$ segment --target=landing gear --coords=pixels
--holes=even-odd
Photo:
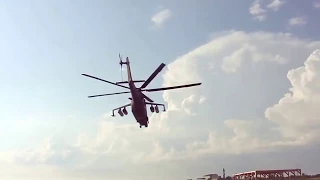
[[[147,128],[149,123],[148,119],[144,125],[140,124],[140,128],[142,128],[142,126],[145,126]]]

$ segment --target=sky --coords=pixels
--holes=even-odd
[[[139,0],[135,1],[87,0],[3,0],[0,4],[1,31],[0,36],[0,80],[2,85],[0,89],[0,169],[0,178],[10,180],[74,180],[103,180],[142,180],[146,179],[165,180],[196,178],[212,172],[222,175],[222,168],[226,169],[226,175],[259,169],[276,169],[301,168],[304,173],[311,174],[319,173],[318,165],[320,161],[320,113],[317,109],[320,105],[320,39],[318,19],[320,15],[320,1],[280,0],[213,0],[199,1]],[[111,110],[129,102],[129,94],[88,99],[88,95],[123,91],[124,89],[81,76],[83,72],[114,82],[121,81],[121,71],[118,57],[119,53],[130,59],[133,79],[138,80],[147,79],[162,62],[167,65],[147,88],[152,88],[202,82],[201,86],[146,94],[157,102],[166,104],[168,111],[157,114],[149,112],[150,123],[148,128],[140,128],[129,109],[129,115],[124,117],[111,117]],[[122,75],[125,81],[126,73],[124,69]]]

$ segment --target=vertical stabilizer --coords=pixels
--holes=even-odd
[[[128,78],[128,82],[131,82],[132,80],[132,76],[130,66],[129,58],[127,56],[126,60],[127,70]]]
[[[123,63],[122,58],[119,53],[120,63],[119,64],[121,65],[121,69],[122,69],[122,65],[124,64],[127,65],[127,69],[128,81],[127,81],[130,85],[130,82],[134,81],[132,79],[132,78],[130,66],[129,58],[127,57],[126,56],[126,61],[124,62]]]

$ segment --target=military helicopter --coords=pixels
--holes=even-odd
[[[102,81],[117,86],[127,89],[129,91],[115,93],[103,94],[88,96],[88,98],[98,97],[105,96],[120,94],[131,93],[131,97],[128,99],[132,101],[127,104],[112,110],[112,117],[114,117],[114,111],[118,111],[118,113],[121,117],[128,114],[127,107],[131,106],[131,110],[133,115],[138,123],[140,124],[140,128],[143,126],[148,127],[149,122],[149,118],[148,118],[146,106],[150,104],[150,111],[153,113],[159,113],[159,106],[163,106],[163,111],[166,111],[164,104],[156,103],[142,92],[151,92],[169,90],[173,89],[190,87],[195,86],[201,85],[203,83],[197,83],[177,86],[165,87],[161,88],[145,89],[149,84],[165,66],[163,62],[159,66],[151,75],[147,80],[133,80],[132,77],[129,58],[126,56],[126,61],[122,61],[122,58],[119,53],[120,65],[122,69],[122,65],[126,65],[127,69],[127,75],[128,80],[114,83],[103,79],[86,74],[81,74],[87,77]],[[135,83],[143,83],[140,87],[136,87]],[[130,86],[125,86],[121,84],[127,84]]]

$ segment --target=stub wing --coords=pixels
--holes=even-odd
[[[114,118],[115,114],[114,116],[114,111],[117,111],[117,109],[120,116],[127,115],[128,113],[127,109],[125,108],[132,105],[130,104],[132,103],[128,103],[128,104],[122,106],[114,109],[112,111],[112,115]]]
[[[158,107],[158,106],[162,106],[163,107],[163,111],[166,111],[165,105],[163,104],[150,102],[146,102],[146,105],[151,105],[150,109],[152,113],[153,111],[154,113],[152,105],[153,107],[154,105],[156,109],[155,109],[157,113],[159,112]]]
[[[166,106],[163,104],[157,103],[153,103],[147,102],[144,104],[151,105],[155,105],[162,106]]]

